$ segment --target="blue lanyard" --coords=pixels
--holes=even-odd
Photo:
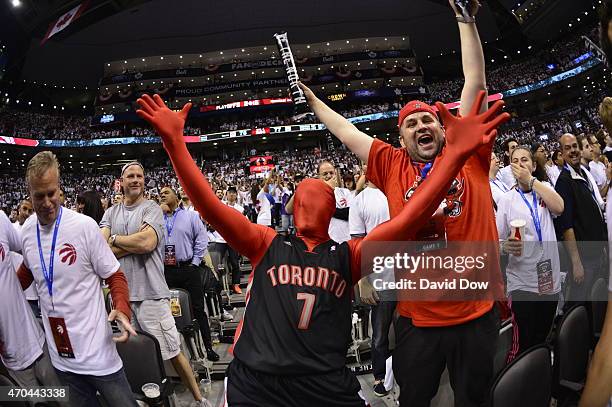
[[[419,182],[423,182],[427,177],[429,173],[433,166],[433,162],[428,162],[422,167],[419,166],[418,163],[412,163],[412,164],[418,172],[419,170],[421,180]]]
[[[495,180],[491,179],[490,178],[490,182],[494,184],[496,186],[503,192],[508,192],[508,189],[503,186],[503,182],[501,187]]]
[[[429,162],[425,164],[425,165],[421,170],[421,177],[424,181],[427,178],[428,174],[431,169],[433,165],[432,162]]]
[[[536,194],[533,190],[532,192],[533,196],[533,208],[529,203],[525,197],[524,193],[517,187],[517,190],[523,200],[529,209],[531,214],[539,241],[542,242],[542,233],[541,224],[539,216],[538,209]]]
[[[169,223],[168,220],[168,216],[164,214],[165,221],[166,227],[168,233],[168,237],[171,237],[171,234],[173,230],[175,221],[178,213],[178,212],[182,210],[179,207],[174,213],[172,217],[172,223]]]
[[[42,246],[41,242],[39,225],[38,221],[36,226],[37,230],[37,241],[41,265],[42,270],[47,286],[50,297],[52,298],[53,294],[54,266],[54,256],[57,237],[60,223],[62,215],[62,208],[60,205],[59,213],[56,220],[54,229],[52,242],[51,247],[50,260],[48,269],[45,262],[42,250]]]

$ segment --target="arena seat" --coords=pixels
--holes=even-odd
[[[591,330],[588,312],[584,305],[577,305],[569,310],[562,318],[556,330],[556,338],[554,342],[554,350],[553,379],[555,394],[561,406],[575,400],[584,387],[591,345]]]
[[[514,360],[499,373],[491,389],[491,407],[549,407],[552,389],[552,367],[550,349],[545,345],[538,345],[527,350]]]
[[[606,314],[607,305],[608,289],[605,279],[601,278],[595,281],[591,290],[591,307],[593,335],[596,341],[598,340],[601,334]]]
[[[177,288],[171,288],[171,295],[178,295],[181,312],[181,316],[174,316],[177,329],[182,337],[182,348],[186,352],[194,371],[203,372],[205,377],[210,379],[210,373],[211,363],[207,361],[200,329],[198,321],[194,318],[193,313],[190,296],[186,290]]]
[[[174,385],[167,376],[165,371],[159,343],[155,337],[145,332],[137,331],[137,336],[132,336],[127,342],[121,343],[117,343],[117,350],[123,362],[123,366],[130,386],[137,400],[147,401],[142,391],[142,385],[149,383],[159,384],[161,395],[160,397],[166,407],[174,407],[174,403],[172,395],[174,391]]]

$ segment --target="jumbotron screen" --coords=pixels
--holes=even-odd
[[[269,156],[254,156],[249,158],[249,165],[250,173],[253,174],[264,173],[270,171],[275,168],[274,160],[272,156],[268,155]]]

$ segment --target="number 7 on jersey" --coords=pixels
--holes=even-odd
[[[297,293],[297,301],[304,300],[304,304],[302,310],[298,326],[298,329],[302,330],[306,330],[308,329],[314,306],[316,298],[315,294],[305,293]]]

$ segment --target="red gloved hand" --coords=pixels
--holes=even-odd
[[[150,123],[161,137],[165,146],[171,148],[176,146],[184,142],[183,135],[183,130],[187,116],[192,106],[192,103],[186,103],[180,112],[175,112],[169,109],[158,94],[151,96],[145,94],[136,101],[142,107],[136,112],[138,116]]]
[[[508,113],[500,113],[504,105],[503,101],[497,101],[492,107],[482,114],[478,114],[486,95],[485,91],[480,91],[469,114],[464,117],[452,115],[442,102],[435,102],[446,131],[446,136],[447,152],[458,155],[461,157],[468,157],[482,146],[493,143],[497,135],[497,127],[511,118]]]

